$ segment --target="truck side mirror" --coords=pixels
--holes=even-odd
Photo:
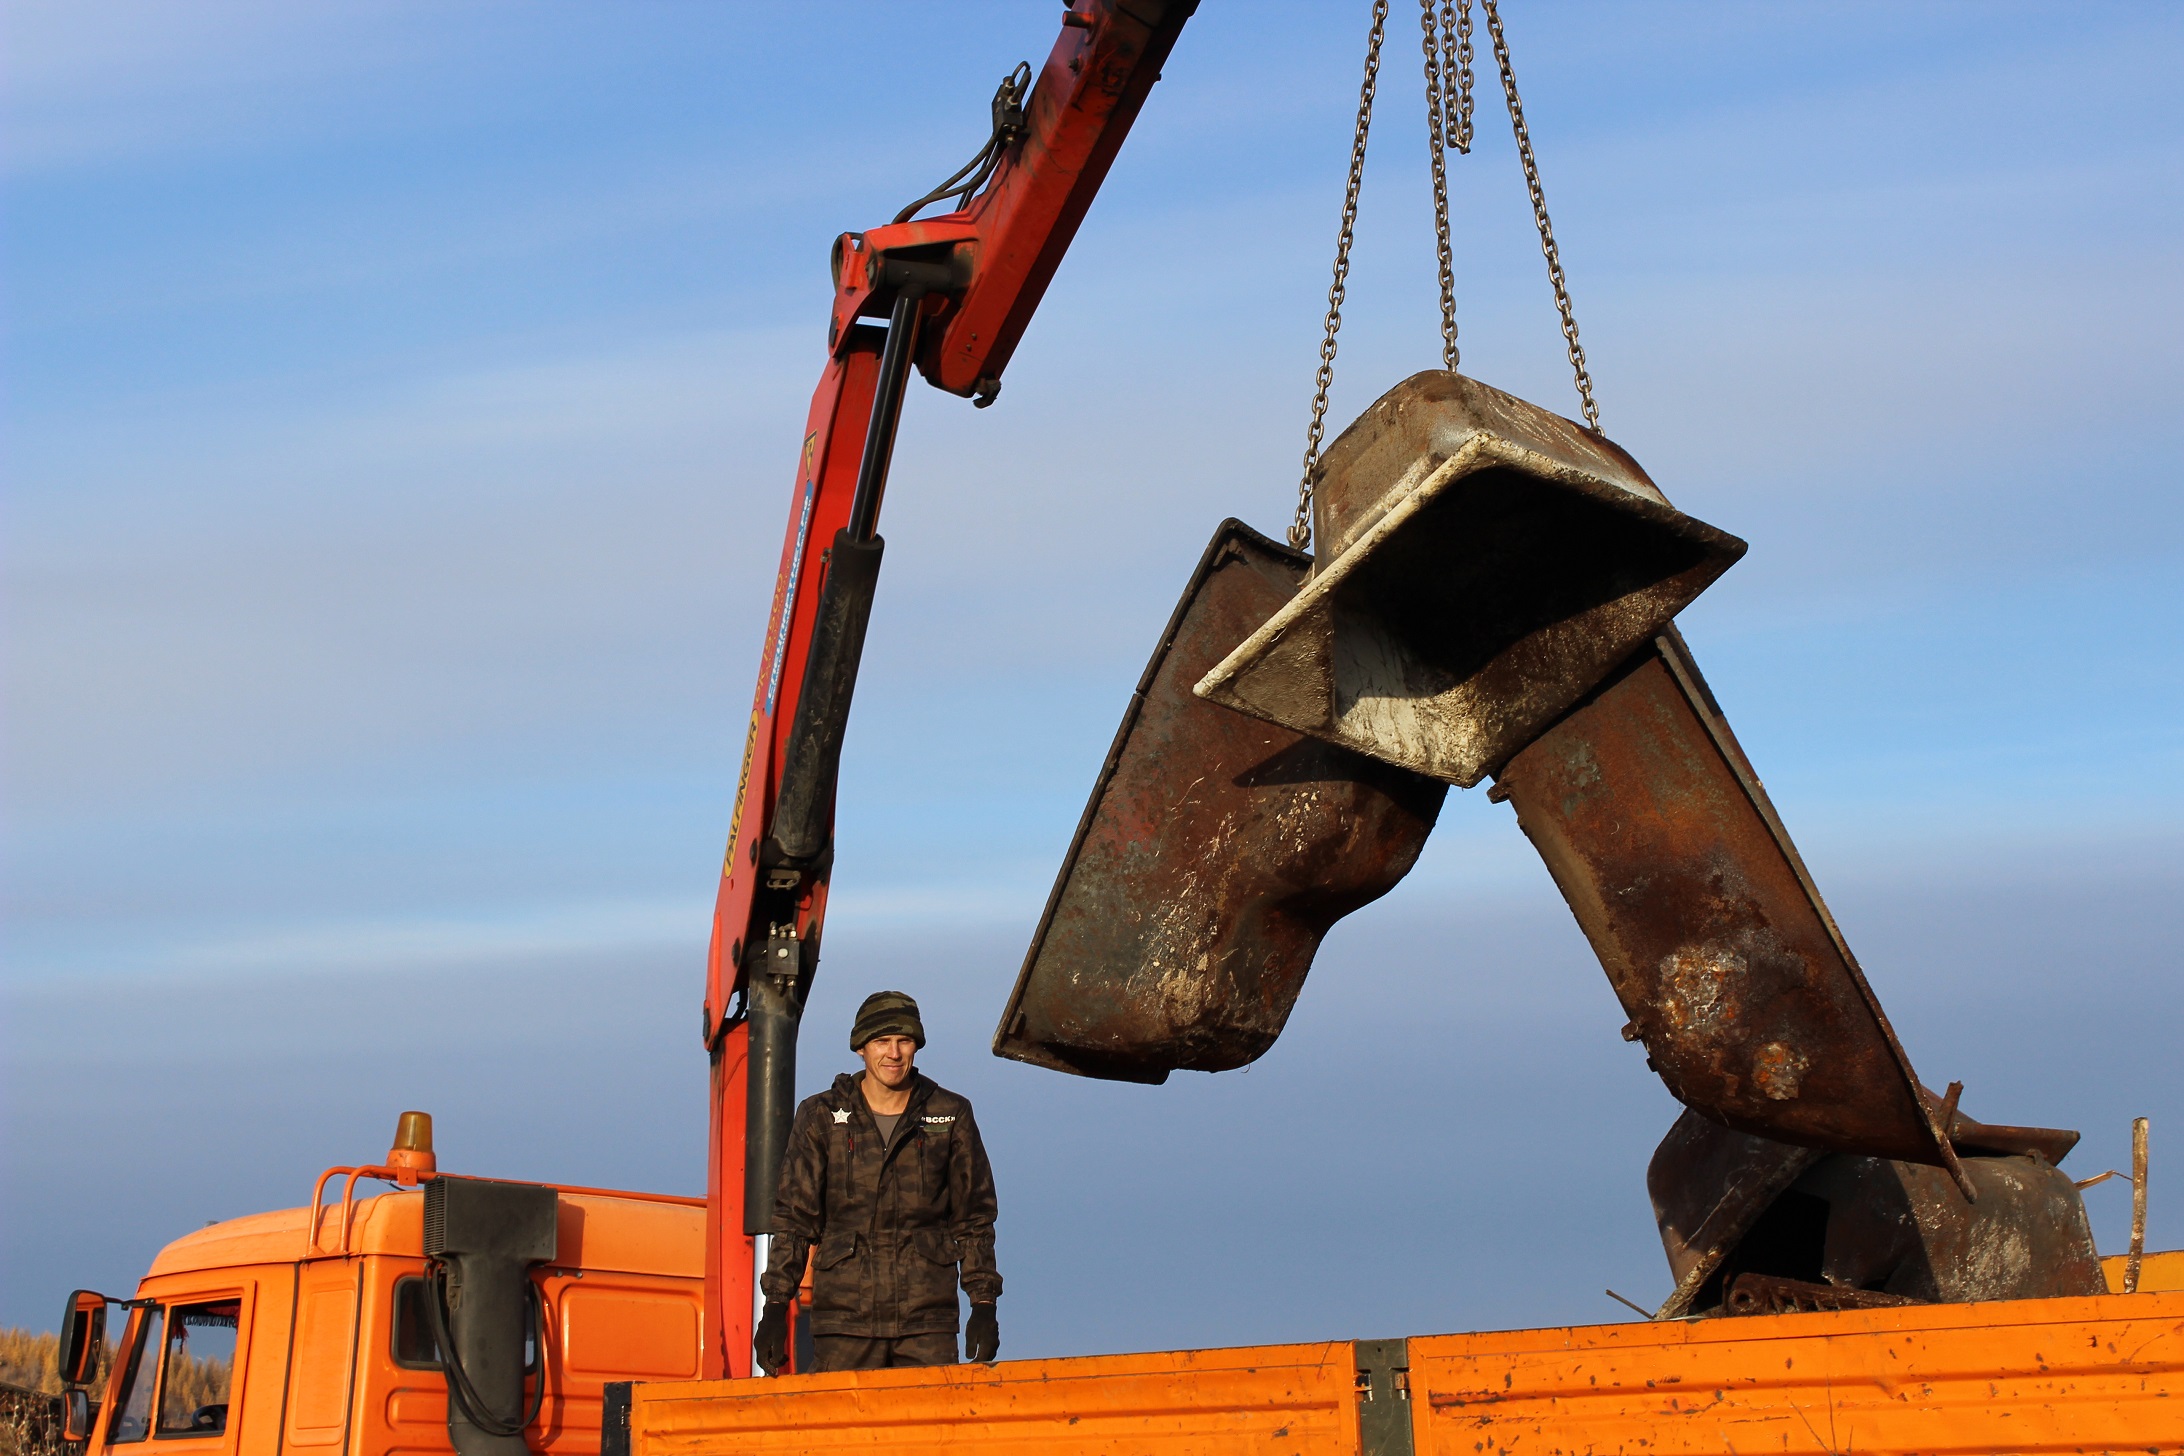
[[[87,1393],[80,1385],[67,1390],[61,1398],[63,1417],[63,1441],[70,1443],[82,1443],[89,1439],[93,1416],[93,1410]]]
[[[96,1373],[104,1350],[104,1333],[107,1297],[94,1291],[76,1290],[69,1297],[62,1321],[57,1360],[59,1378],[67,1385],[80,1386],[90,1381]]]

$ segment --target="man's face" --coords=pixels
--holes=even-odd
[[[913,1038],[905,1035],[885,1035],[872,1038],[859,1050],[868,1074],[883,1087],[893,1090],[902,1087],[912,1076],[917,1045]]]

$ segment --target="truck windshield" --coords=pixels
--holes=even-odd
[[[140,1309],[126,1355],[119,1361],[121,1374],[112,1399],[114,1412],[107,1436],[108,1444],[142,1441],[149,1435],[157,1356],[162,1340],[164,1309],[155,1305]],[[148,1348],[156,1352],[150,1362],[143,1358]]]
[[[225,1431],[232,1369],[238,1334],[240,1302],[234,1299],[174,1307],[170,1315],[160,1391],[157,1434],[161,1437],[217,1435]]]

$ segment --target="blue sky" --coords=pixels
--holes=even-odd
[[[1051,45],[1058,6],[695,5],[10,4],[4,16],[5,885],[0,1320],[40,1324],[71,1283],[127,1284],[161,1242],[207,1219],[297,1201],[321,1165],[375,1155],[401,1107],[430,1105],[467,1170],[692,1190],[704,1166],[697,1020],[706,921],[804,406],[822,359],[831,236],[885,219],[974,149],[997,77]],[[1683,626],[1929,1082],[1963,1077],[1976,1115],[2085,1127],[2084,1174],[2116,1163],[2133,1114],[2177,1126],[2184,598],[2177,339],[2184,334],[2184,15],[2167,5],[1509,4],[1509,32],[1606,424],[1681,506],[1753,543]],[[1118,1089],[992,1062],[982,1049],[1121,705],[1207,534],[1227,514],[1276,530],[1292,498],[1362,47],[1364,6],[1207,3],[1182,40],[989,411],[914,392],[883,523],[889,559],[847,753],[834,910],[803,1072],[817,1086],[857,997],[901,983],[951,1032],[927,1060],[979,1100],[1002,1179],[1012,1354],[1614,1318],[1602,1281],[1645,1301],[1666,1283],[1639,1179],[1673,1106],[1613,1034],[1622,1016],[1507,810],[1456,797],[1412,879],[1332,938],[1288,1035],[1251,1073]],[[1438,353],[1414,18],[1395,8],[1331,417],[1341,422]],[[1466,370],[1559,410],[1574,406],[1505,118],[1485,92],[1477,152],[1452,164]],[[2103,1239],[2120,1236],[2113,1187],[2089,1194]],[[2156,1242],[2184,1240],[2156,1185]]]

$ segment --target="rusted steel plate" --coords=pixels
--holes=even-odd
[[[1954,1164],[1895,1034],[1678,636],[1670,632],[1634,656],[1608,683],[1509,762],[1497,781],[1582,926],[1659,1075],[1680,1101],[1731,1128],[1799,1145],[1949,1166]]]
[[[2081,1194],[2070,1177],[2038,1154],[1966,1156],[1962,1164],[1972,1200],[1937,1167],[1799,1147],[1726,1129],[1687,1109],[1663,1140],[1648,1168],[1647,1182],[1675,1286],[1656,1319],[1720,1310],[1742,1313],[1781,1312],[1764,1299],[1738,1310],[1730,1299],[1739,1283],[1757,1277],[1934,1302],[2061,1297],[2105,1291]],[[2076,1134],[2045,1129],[2012,1129],[2041,1135],[2043,1145],[2067,1147]],[[1960,1117],[1958,1134],[1985,1126]]]
[[[994,1040],[996,1054],[1082,1075],[1158,1083],[1176,1068],[1218,1072],[1260,1057],[1281,1032],[1323,936],[1335,921],[1390,890],[1412,866],[1446,796],[1443,784],[1196,698],[1191,684],[1295,593],[1311,561],[1230,520],[1215,533],[1138,687],[1091,795]]]
[[[1212,700],[1458,785],[1477,784],[1663,626],[1745,552],[1742,540],[1676,511],[1626,452],[1575,423],[1457,373],[1430,370],[1399,383],[1349,426],[1324,454],[1313,489],[1319,563],[1306,587],[1207,673],[1197,690]]]
[[[1825,1157],[1794,1184],[1792,1191],[1827,1207],[1825,1243],[1817,1278],[1835,1286],[1872,1289],[1927,1301],[1960,1302],[2064,1297],[2103,1293],[2106,1288],[2081,1195],[2069,1175],[2035,1156],[1969,1156],[1963,1165],[1977,1196],[1969,1202],[1939,1169],[1903,1162],[1837,1154]]]
[[[1657,1148],[1647,1168],[1648,1190],[1675,1287],[1654,1317],[1673,1318],[1689,1313],[1702,1290],[1717,1292],[1722,1265],[1765,1212],[1823,1153],[1819,1150],[1735,1132],[1686,1109]]]
[[[1983,1153],[2033,1156],[2057,1166],[2080,1140],[2081,1134],[2074,1130],[1981,1123],[1959,1112],[1953,1112],[1948,1120],[1947,1131],[1952,1146],[1962,1154]]]

